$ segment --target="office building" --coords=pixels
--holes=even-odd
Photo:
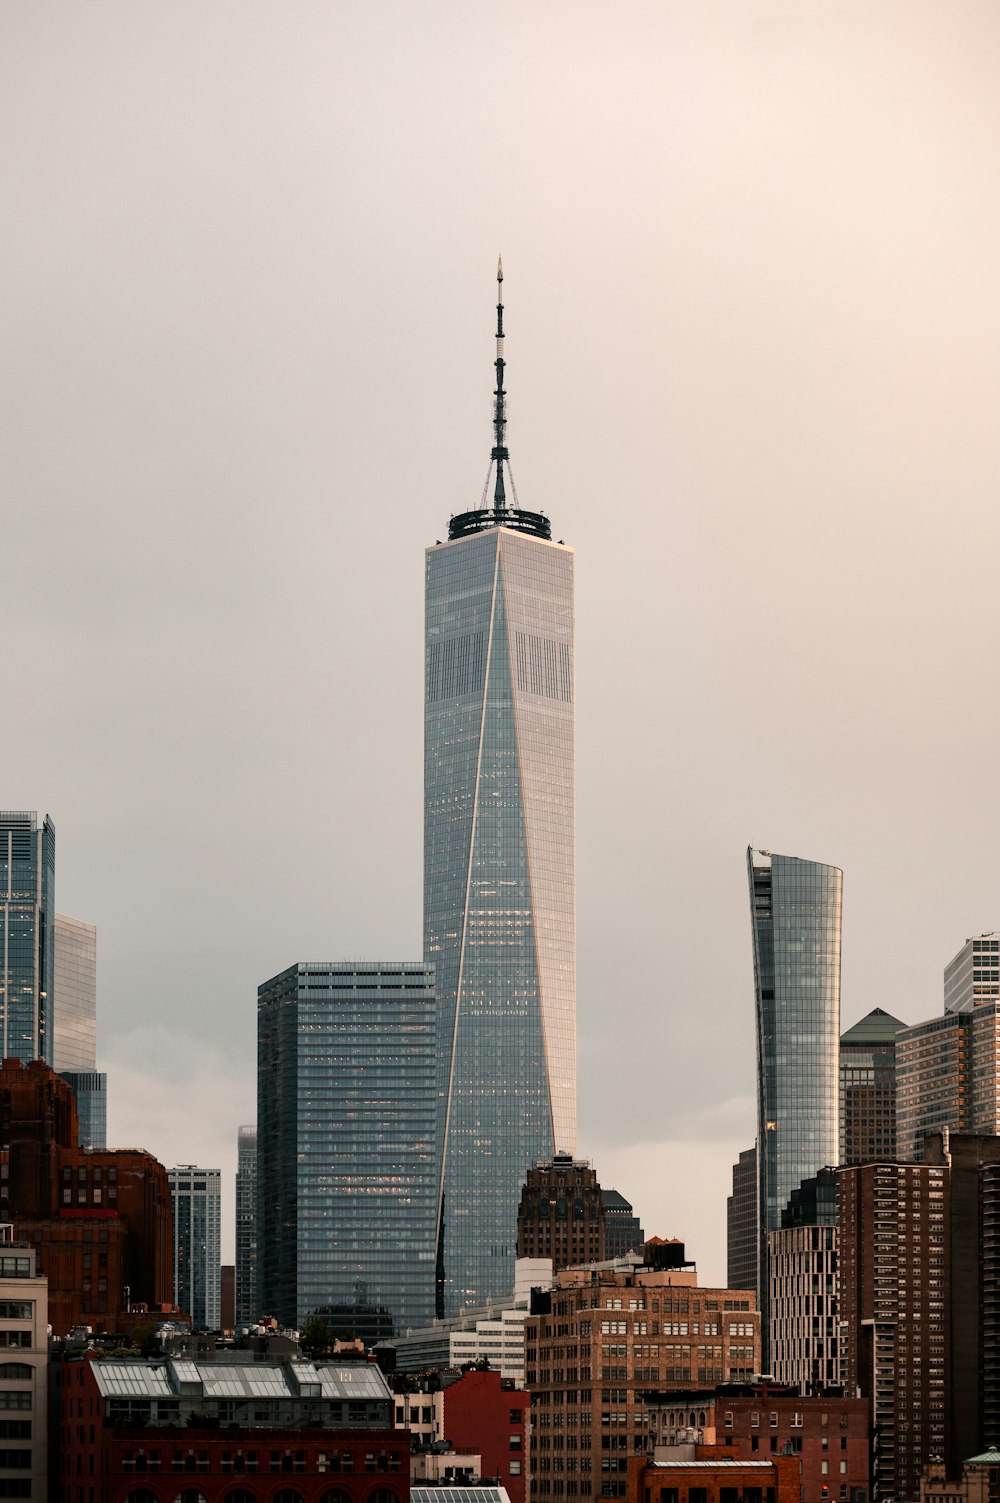
[[[168,1170],[173,1207],[174,1243],[174,1282],[175,1300],[181,1310],[190,1316],[193,1330],[218,1331],[221,1326],[221,1170],[185,1165]]]
[[[777,1382],[793,1386],[803,1393],[816,1393],[841,1381],[838,1258],[837,1170],[828,1167],[793,1191],[783,1215],[782,1229],[769,1233],[770,1372]]]
[[[805,1397],[797,1388],[765,1380],[757,1383],[691,1391],[680,1389],[647,1395],[647,1419],[650,1446],[655,1456],[667,1455],[660,1447],[724,1446],[736,1461],[754,1461],[779,1456],[796,1457],[800,1468],[801,1503],[866,1503],[870,1491],[869,1470],[870,1427],[868,1401],[833,1391]]]
[[[238,1128],[238,1151],[235,1196],[236,1233],[235,1238],[236,1274],[235,1321],[237,1329],[254,1324],[260,1313],[257,1298],[257,1202],[256,1191],[257,1169],[257,1133],[255,1125],[243,1125]]]
[[[48,1496],[48,1342],[47,1279],[39,1272],[37,1254],[32,1245],[0,1241],[0,1348],[0,1447],[0,1497],[45,1500]]]
[[[410,1503],[408,1437],[392,1428],[392,1395],[378,1369],[371,1364],[256,1360],[249,1353],[233,1352],[226,1361],[105,1357],[101,1360],[67,1360],[57,1370],[58,1430],[54,1438],[62,1503],[229,1503]]]
[[[40,825],[37,814],[28,811],[0,811],[0,1018],[2,1057],[29,1061],[39,1058],[51,1065],[53,1056],[52,1004],[53,986],[55,922],[55,827],[47,814]]]
[[[896,1109],[896,1072],[895,1049],[896,1035],[906,1026],[881,1008],[875,1008],[840,1037],[840,1165],[893,1160],[897,1157],[895,1117]]]
[[[751,909],[756,1002],[758,1127],[757,1138],[758,1206],[758,1278],[764,1333],[764,1363],[768,1366],[768,1233],[779,1230],[793,1191],[822,1168],[836,1163],[839,1149],[839,1065],[842,872],[833,866],[749,849],[747,854]]]
[[[75,1101],[70,1085],[40,1060],[27,1065],[13,1059],[0,1065],[0,1114],[8,1144],[0,1150],[0,1221],[13,1223],[16,1235],[36,1248],[39,1269],[48,1279],[48,1319],[56,1336],[64,1336],[74,1326],[89,1325],[96,1331],[130,1331],[138,1311],[173,1311],[173,1246],[171,1200],[165,1168],[143,1150],[81,1151]]]
[[[852,1166],[839,1170],[840,1240],[839,1272],[843,1338],[842,1372],[847,1390],[871,1401],[874,1430],[873,1490],[876,1497],[908,1503],[918,1497],[922,1469],[932,1456],[947,1455],[951,1429],[949,1409],[953,1373],[950,1358],[951,1323],[949,1273],[951,1257],[950,1176],[947,1165],[895,1163]]]
[[[897,1033],[897,1140],[899,1157],[912,1162],[921,1159],[925,1136],[947,1129],[954,1133],[986,1135],[1000,1133],[1000,1000],[982,999],[971,1011],[950,1012]]]
[[[436,969],[438,1008],[439,1165],[437,1311],[440,1316],[503,1294],[512,1284],[519,1193],[529,1166],[556,1153],[574,1153],[576,1136],[573,617],[573,552],[552,538],[547,517],[520,509],[512,487],[506,443],[502,300],[498,299],[492,505],[451,517],[447,540],[426,550],[424,955]]]
[[[76,1095],[81,1147],[106,1149],[107,1095],[107,1075],[97,1070],[96,1047],[96,925],[58,913],[55,917],[54,949],[53,1066],[72,1087]]]
[[[619,1192],[613,1189],[602,1189],[601,1195],[605,1222],[605,1260],[623,1259],[630,1253],[640,1253],[645,1243],[645,1237],[639,1217],[635,1213],[632,1204]]]
[[[603,1261],[605,1257],[605,1215],[601,1189],[590,1161],[576,1160],[570,1155],[556,1155],[552,1160],[541,1161],[528,1171],[518,1212],[517,1233],[517,1258],[550,1258],[554,1270],[577,1264]]]
[[[756,1290],[758,1273],[758,1239],[756,1147],[741,1151],[732,1173],[732,1193],[727,1199],[727,1283],[730,1288],[751,1288]]]
[[[674,1266],[630,1262],[628,1266],[561,1270],[551,1293],[538,1294],[525,1326],[526,1384],[532,1395],[531,1473],[533,1497],[544,1503],[559,1496],[625,1497],[628,1457],[648,1448],[644,1395],[667,1384],[686,1387],[751,1379],[760,1369],[760,1322],[752,1292],[699,1288],[695,1269],[684,1261],[683,1244],[653,1241],[646,1256]]]
[[[985,1001],[1000,1000],[1000,936],[996,932],[968,938],[960,950],[944,968],[944,1007],[948,1013],[969,1013]]]
[[[260,1314],[274,1315],[283,1325],[299,1328],[318,1311],[338,1329],[377,1334],[381,1319],[399,1330],[426,1324],[433,1316],[437,1180],[435,1166],[435,1008],[433,967],[413,961],[297,964],[260,986],[258,995],[257,1248]]]

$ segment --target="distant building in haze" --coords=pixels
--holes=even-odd
[[[218,1331],[221,1327],[221,1171],[183,1164],[168,1171],[173,1203],[174,1227],[174,1267],[175,1299],[181,1310],[190,1315],[193,1330]]]
[[[800,1183],[837,1161],[839,1146],[839,1067],[842,871],[829,865],[750,849],[747,853],[753,940],[757,1034],[758,1287],[761,1304],[765,1367],[769,1360],[768,1311],[769,1233],[781,1229],[783,1212]]]
[[[601,1189],[605,1223],[605,1260],[620,1259],[630,1252],[641,1252],[645,1238],[639,1217],[635,1213],[632,1204],[615,1189]]]
[[[435,1000],[433,967],[416,962],[299,963],[264,983],[258,990],[257,1250],[259,1312],[299,1329],[310,1315],[321,1313],[337,1329],[376,1339],[394,1324],[397,1330],[429,1323],[434,1309],[436,1191],[435,1152]]]
[[[539,1162],[529,1170],[521,1196],[517,1225],[517,1258],[550,1258],[554,1270],[577,1264],[600,1261],[605,1258],[605,1214],[601,1189],[591,1162],[557,1154],[552,1160]]]
[[[732,1193],[727,1200],[727,1283],[730,1288],[753,1289],[757,1288],[759,1229],[757,1211],[757,1180],[756,1147],[742,1150],[732,1172]]]
[[[4,1059],[53,1061],[53,1003],[55,919],[55,827],[47,814],[40,825],[37,814],[29,811],[0,811],[0,997],[5,1002],[0,1015],[0,1048]]]
[[[840,1163],[844,1165],[881,1160],[892,1161],[896,1158],[896,1069],[895,1050],[896,1036],[906,1025],[880,1008],[876,1008],[840,1037]]]
[[[256,1192],[257,1170],[257,1133],[255,1125],[243,1125],[238,1128],[238,1152],[235,1194],[236,1235],[235,1239],[236,1263],[235,1325],[239,1328],[253,1324],[263,1312],[258,1307],[257,1274],[257,1199]]]
[[[56,913],[54,942],[53,1067],[72,1087],[76,1095],[81,1147],[105,1149],[107,1137],[107,1075],[97,1070],[96,1047],[97,977],[96,963],[97,931],[92,923]]]

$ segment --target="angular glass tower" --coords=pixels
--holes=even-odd
[[[55,827],[47,815],[40,827],[37,815],[29,811],[0,812],[0,1043],[4,1058],[17,1058],[26,1062],[37,1059],[53,1064],[54,901]]]
[[[438,1003],[438,1159],[440,1171],[436,1310],[443,1315],[509,1292],[513,1285],[518,1201],[527,1171],[537,1160],[575,1151],[575,891],[574,846],[573,551],[552,540],[548,518],[507,504],[502,300],[498,300],[494,444],[483,502],[495,467],[494,505],[452,517],[448,541],[426,550],[424,954],[435,965]]]
[[[747,849],[756,993],[758,1129],[757,1153],[759,1242],[758,1287],[764,1343],[768,1327],[768,1234],[779,1229],[794,1190],[825,1167],[837,1165],[839,1140],[839,1062],[842,872],[833,866]]]

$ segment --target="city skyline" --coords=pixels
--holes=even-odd
[[[638,5],[627,27],[590,4],[540,15],[514,6],[498,39],[484,16],[388,7],[386,27],[339,9],[206,15],[196,58],[173,8],[152,4],[142,22],[103,0],[85,11],[57,4],[58,27],[18,4],[4,16],[3,99],[17,125],[4,166],[9,506],[1,567],[19,653],[11,688],[18,734],[5,749],[5,800],[51,813],[60,833],[59,905],[101,929],[101,1067],[112,1070],[109,1142],[140,1142],[163,1160],[235,1165],[235,1125],[254,1116],[254,989],[295,955],[420,954],[420,552],[468,502],[490,419],[482,379],[482,301],[502,248],[517,346],[515,470],[523,495],[541,498],[577,551],[580,1153],[636,1204],[647,1231],[683,1237],[706,1278],[722,1279],[729,1168],[753,1137],[752,990],[741,852],[747,843],[828,859],[845,870],[843,1027],[880,1005],[910,1025],[940,1013],[942,968],[968,935],[997,928],[999,899],[990,862],[997,714],[943,715],[941,705],[977,702],[998,606],[972,582],[997,542],[995,403],[1000,327],[992,157],[1000,18],[986,6],[748,6]],[[504,150],[497,150],[497,102],[480,84],[485,58],[504,77]],[[201,1124],[187,1120],[179,1079],[205,1103]],[[960,791],[976,801],[976,832],[961,818]]]

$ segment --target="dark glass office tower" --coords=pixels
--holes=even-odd
[[[338,1329],[379,1329],[378,1312],[387,1311],[397,1330],[426,1325],[433,1315],[436,1204],[434,968],[418,963],[299,963],[262,985],[258,992],[257,1252],[259,1311],[298,1329],[314,1312],[332,1316]]]
[[[822,1169],[837,1163],[839,1131],[839,1049],[842,871],[832,866],[750,849],[748,859],[756,997],[758,1113],[757,1157],[759,1238],[758,1287],[767,1366],[768,1268],[768,1233],[779,1229],[794,1190]]]
[[[513,492],[506,446],[502,300],[498,300],[494,443],[482,508],[452,517],[448,540],[426,551],[425,804],[424,957],[435,966],[438,1004],[439,1196],[437,1312],[444,1315],[509,1292],[513,1286],[518,1201],[527,1171],[536,1161],[575,1151],[575,994],[573,553],[552,537],[547,517],[521,509]],[[492,506],[485,504],[491,475],[496,473]]]
[[[51,1065],[53,1058],[52,1008],[54,965],[54,899],[55,829],[48,815],[40,826],[36,813],[20,811],[0,812],[0,1023],[3,1058],[40,1059]]]
[[[238,1128],[238,1154],[235,1193],[236,1208],[235,1245],[235,1321],[237,1328],[250,1325],[258,1319],[261,1312],[257,1309],[257,1257],[256,1236],[257,1198],[256,1193],[257,1171],[257,1134],[255,1125],[243,1125]]]

